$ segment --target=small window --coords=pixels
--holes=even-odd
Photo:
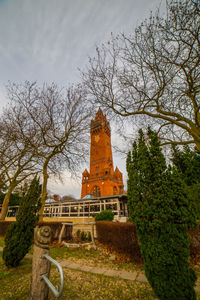
[[[101,195],[101,191],[99,187],[98,186],[94,186],[91,193],[93,196],[100,197]]]

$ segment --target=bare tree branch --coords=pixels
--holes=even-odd
[[[9,97],[12,103],[14,103],[14,107],[20,107],[22,115],[24,115],[27,120],[26,126],[20,126],[21,118],[18,119],[19,131],[24,143],[27,143],[37,158],[37,163],[41,168],[43,178],[42,201],[42,206],[40,212],[41,219],[47,195],[47,185],[49,174],[59,175],[64,170],[68,170],[73,173],[83,161],[87,152],[87,146],[88,140],[90,111],[86,105],[86,94],[83,88],[79,85],[67,88],[66,90],[58,88],[57,84],[45,85],[41,88],[35,83],[26,82],[21,85],[12,83],[8,87]]]
[[[183,137],[187,137],[188,141],[172,139],[173,143],[183,144],[192,142],[200,150],[200,30],[200,2],[192,0],[171,0],[167,5],[165,18],[160,16],[159,10],[147,20],[143,22],[135,29],[134,33],[129,35],[123,34],[114,37],[105,45],[97,49],[95,58],[89,60],[89,66],[86,72],[83,72],[83,81],[86,87],[91,103],[97,103],[106,110],[111,111],[116,115],[123,117],[133,116],[135,122],[137,116],[142,115],[152,122],[157,129],[161,123],[160,134],[165,139],[166,128],[163,132],[164,127],[169,127],[170,136],[176,138],[176,134],[172,135],[173,130],[188,133],[185,135],[179,134]]]

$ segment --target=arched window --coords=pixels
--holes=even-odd
[[[99,187],[98,186],[94,186],[92,189],[91,193],[93,196],[100,197],[101,196],[101,192]]]

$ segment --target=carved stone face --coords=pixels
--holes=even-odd
[[[51,228],[48,226],[43,226],[41,227],[36,227],[34,231],[34,243],[38,246],[42,248],[48,248],[48,246],[51,241]]]

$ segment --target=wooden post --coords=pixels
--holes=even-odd
[[[80,204],[78,204],[78,218],[80,215]]]
[[[94,232],[94,224],[92,224],[92,228],[91,233],[92,242],[95,246]]]
[[[118,198],[117,201],[117,212],[118,220],[121,216],[120,202]]]
[[[71,217],[71,205],[69,205],[69,217]]]
[[[49,289],[45,282],[41,277],[42,274],[47,274],[48,278],[49,276],[51,264],[47,259],[43,258],[44,253],[45,254],[49,254],[49,244],[51,241],[51,228],[48,226],[43,226],[41,227],[36,227],[34,231],[34,248],[32,264],[31,290],[29,296],[29,300],[47,300],[48,298]]]
[[[61,233],[60,231],[59,238],[59,243],[61,243],[63,234],[65,229],[65,224],[62,224]]]

